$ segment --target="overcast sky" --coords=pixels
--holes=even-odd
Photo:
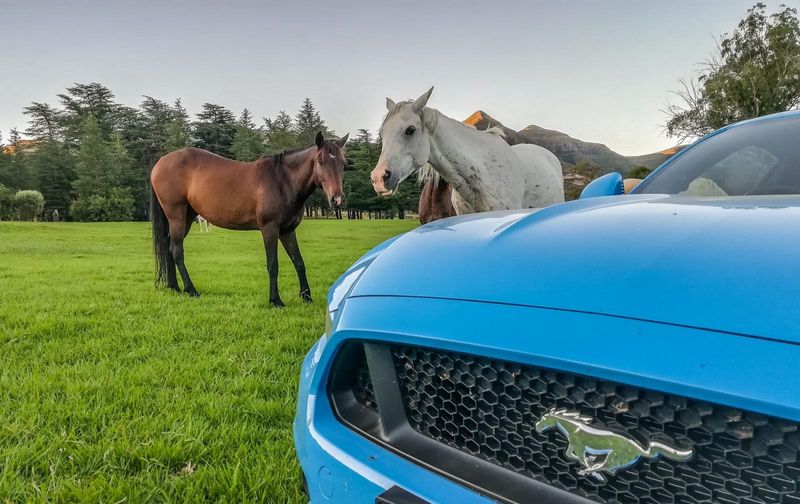
[[[206,101],[223,104],[238,113],[246,106],[258,117],[273,116],[283,108],[293,115],[305,96],[311,98],[331,128],[340,134],[360,128],[378,129],[384,111],[385,96],[407,100],[436,85],[429,105],[459,120],[480,108],[516,130],[531,124],[559,130],[583,140],[600,142],[625,155],[653,152],[675,143],[663,135],[664,114],[660,112],[679,79],[695,75],[697,64],[713,52],[716,37],[732,29],[756,0],[672,1],[415,1],[288,1],[281,2],[157,1],[0,1],[3,53],[0,75],[0,129],[7,140],[10,127],[26,127],[21,108],[32,101],[56,102],[56,94],[74,82],[100,82],[113,89],[119,102],[136,106],[144,94],[171,101],[180,96],[192,114]],[[784,2],[796,7],[800,0]]]

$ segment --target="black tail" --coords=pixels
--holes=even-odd
[[[169,228],[169,222],[160,204],[152,187],[150,193],[150,219],[152,226],[153,249],[156,262],[156,284],[166,286],[170,288],[177,288],[176,266],[169,248],[170,243]]]

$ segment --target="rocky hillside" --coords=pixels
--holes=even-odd
[[[531,143],[547,148],[555,154],[566,168],[583,162],[598,166],[601,173],[616,171],[626,174],[633,166],[643,166],[652,169],[659,165],[682,147],[676,147],[655,153],[638,156],[624,156],[615,152],[603,144],[583,141],[558,131],[546,129],[535,125],[531,125],[519,131],[508,128],[484,112],[479,110],[464,121],[482,130],[492,127],[501,127],[505,133],[507,141],[512,145],[520,143]]]

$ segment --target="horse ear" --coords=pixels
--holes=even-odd
[[[344,147],[348,139],[349,135],[349,133],[348,133],[338,141],[338,144],[340,148]]]
[[[432,87],[425,93],[424,93],[418,98],[414,101],[413,106],[414,110],[420,111],[424,108],[434,88]]]
[[[324,145],[325,140],[322,132],[320,130],[316,135],[315,140],[315,144],[318,148],[322,148]]]
[[[392,99],[387,97],[386,100],[386,106],[388,111],[389,111],[393,110],[396,105],[396,104]]]

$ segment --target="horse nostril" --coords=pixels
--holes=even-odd
[[[385,170],[385,171],[382,177],[383,181],[388,181],[391,176],[392,172],[389,170]]]

